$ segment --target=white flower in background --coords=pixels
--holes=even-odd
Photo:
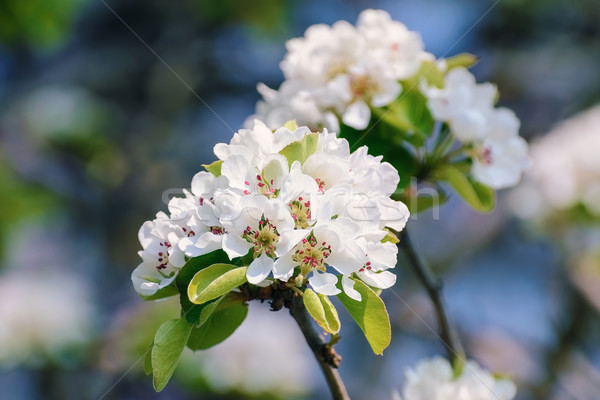
[[[528,146],[524,139],[518,135],[520,122],[513,112],[507,109],[496,109],[491,112],[488,117],[485,137],[480,141],[474,143],[474,149],[475,155],[473,159],[472,174],[476,180],[493,188],[498,189],[514,186],[519,182],[523,171],[528,165]]]
[[[38,365],[50,360],[59,360],[62,353],[79,347],[87,343],[90,339],[93,318],[97,315],[85,284],[72,273],[67,274],[55,271],[29,271],[11,270],[0,275],[0,321],[0,363],[10,366],[19,364]]]
[[[447,122],[450,126],[452,134],[458,139],[464,142],[469,142],[483,139],[486,135],[488,115],[493,109],[497,92],[496,86],[490,83],[477,84],[473,75],[466,68],[454,68],[447,73],[442,89],[423,85],[423,92],[428,98],[428,105],[434,119]]]
[[[600,106],[596,106],[561,123],[554,129],[532,144],[530,153],[531,165],[525,177],[524,183],[512,193],[511,200],[513,211],[524,218],[543,218],[557,212],[567,210],[582,204],[590,214],[600,216],[600,158],[597,153],[600,146],[600,134],[598,128],[600,124]]]
[[[470,154],[473,163],[471,173],[476,180],[494,189],[500,189],[514,186],[520,181],[521,175],[528,165],[528,146],[524,139],[519,136],[520,121],[512,111],[504,108],[494,108],[497,91],[495,85],[489,83],[477,84],[473,75],[466,68],[454,68],[447,73],[443,89],[423,86],[423,91],[428,99],[428,105],[435,119],[449,124],[451,134],[465,145],[472,148],[465,153]]]
[[[383,61],[391,76],[397,80],[409,78],[417,72],[423,60],[429,60],[433,58],[432,54],[424,52],[424,46],[420,35],[416,32],[408,30],[405,25],[397,21],[392,20],[390,15],[382,10],[370,10],[362,11],[358,18],[357,27],[374,57]]]
[[[261,83],[257,85],[257,89],[262,98],[256,105],[256,114],[249,117],[244,124],[251,127],[256,118],[264,118],[266,126],[273,127],[279,127],[284,125],[287,121],[296,120],[299,125],[305,125],[314,130],[319,130],[325,128],[334,131],[339,131],[339,124],[337,116],[331,111],[321,111],[315,99],[308,90],[305,90],[299,82],[293,81],[286,81],[281,84],[279,90],[272,89]]]
[[[190,191],[184,190],[185,197],[172,199],[169,204],[169,215],[160,212],[155,220],[144,223],[139,235],[143,250],[139,253],[143,261],[133,273],[132,279],[138,293],[148,296],[171,284],[189,257],[196,257],[218,249],[223,249],[231,260],[245,257],[248,267],[246,277],[251,284],[264,284],[267,279],[287,280],[301,276],[301,282],[311,285],[315,291],[325,295],[335,295],[343,291],[356,300],[361,300],[360,294],[352,288],[357,277],[378,288],[386,288],[395,284],[395,275],[386,270],[395,267],[397,250],[393,244],[381,242],[387,233],[385,226],[401,231],[410,215],[405,205],[390,198],[399,181],[398,172],[381,158],[368,155],[366,146],[351,154],[348,142],[325,130],[314,134],[306,127],[289,128],[285,127],[272,131],[262,122],[257,120],[251,129],[244,129],[235,134],[229,144],[216,144],[215,153],[219,158],[221,174],[217,177],[207,172],[201,172],[194,176]],[[299,154],[285,148],[293,143],[292,148],[302,148]],[[300,159],[287,160],[286,155],[290,157],[301,155]]]
[[[371,118],[371,107],[383,107],[396,100],[403,89],[399,81],[409,78],[415,74],[424,60],[433,58],[430,54],[424,52],[422,40],[418,34],[410,31],[400,22],[393,21],[387,12],[380,10],[365,10],[360,14],[356,27],[345,21],[339,21],[330,26],[322,24],[310,26],[303,37],[289,40],[286,44],[288,52],[280,65],[286,79],[277,91],[260,84],[259,91],[264,97],[257,105],[257,116],[266,121],[271,128],[276,128],[288,119],[297,118],[299,122],[315,128],[326,127],[337,131],[339,120],[355,129],[366,129]]]
[[[489,372],[483,369],[475,361],[467,361],[463,368],[463,372],[460,376],[456,377],[450,364],[447,360],[440,357],[420,361],[415,368],[409,368],[405,374],[406,381],[402,393],[401,400],[512,400],[516,394],[516,387],[513,382],[507,379],[496,378]]]

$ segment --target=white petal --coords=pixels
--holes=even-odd
[[[343,115],[342,120],[345,124],[356,129],[361,130],[365,129],[368,125],[371,117],[371,113],[369,108],[367,104],[363,101],[356,101],[348,106],[346,110]]]
[[[223,249],[228,255],[230,259],[243,256],[247,254],[249,249],[252,245],[244,239],[236,234],[225,234],[223,240]]]
[[[336,286],[337,281],[337,277],[330,273],[323,273],[316,271],[314,271],[309,281],[314,290],[319,293],[329,296],[337,295],[342,292]]]
[[[382,271],[377,273],[372,271],[365,271],[357,274],[367,285],[382,289],[386,289],[394,285],[396,281],[396,275],[389,271]]]
[[[252,284],[257,284],[265,280],[272,270],[274,262],[272,258],[263,253],[261,256],[252,261],[250,265],[247,270],[247,277],[248,281]]]
[[[273,269],[273,277],[282,281],[287,281],[293,275],[294,269],[297,264],[293,261],[291,253],[288,253],[279,258],[274,262]]]
[[[354,288],[355,281],[353,280],[348,276],[343,276],[342,279],[342,286],[345,293],[347,295],[351,298],[357,301],[361,301],[362,299],[361,294],[356,290]]]

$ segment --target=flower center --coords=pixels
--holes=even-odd
[[[258,193],[263,195],[269,198],[277,197],[279,190],[272,187],[274,183],[273,178],[269,181],[259,174],[256,174],[256,180],[255,185]],[[252,183],[248,181],[245,181],[244,184],[249,187]],[[248,189],[244,190],[244,194],[249,195],[250,191]]]
[[[222,227],[217,226],[213,226],[209,228],[210,232],[216,235],[222,235],[228,232]]]
[[[324,193],[325,189],[325,185],[326,185],[325,181],[319,178],[316,178],[315,180],[318,186],[318,190],[320,193]]]
[[[491,165],[493,162],[493,153],[491,148],[488,147],[484,148],[479,152],[478,153],[478,158],[480,162],[486,165]]]
[[[264,217],[264,214],[260,219],[258,228],[254,230],[248,225],[241,236],[253,245],[254,258],[258,257],[264,253],[270,256],[274,257],[274,253],[276,245],[279,240],[280,235],[275,226],[269,222],[269,219]]]
[[[309,200],[305,201],[304,202],[303,197],[298,197],[298,199],[287,203],[295,223],[295,229],[304,229],[309,227],[309,221],[311,218],[311,211],[310,207],[311,205]]]
[[[301,269],[300,273],[306,277],[311,270],[316,269],[324,272],[326,270],[325,261],[331,254],[331,246],[325,242],[319,243],[312,232],[306,239],[303,239],[292,258],[296,262],[298,263]]]
[[[371,262],[366,262],[364,266],[358,270],[360,271],[358,272],[364,272],[366,270],[370,270],[372,269],[371,264]]]
[[[164,241],[159,243],[160,247],[165,249],[160,250],[157,255],[158,255],[157,259],[160,264],[156,266],[156,269],[160,272],[161,270],[166,268],[168,263],[169,257],[169,251],[171,247],[171,245],[168,241]]]

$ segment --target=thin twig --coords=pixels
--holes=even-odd
[[[302,332],[310,348],[314,354],[324,374],[334,400],[351,400],[337,369],[342,358],[334,352],[333,347],[327,344],[324,339],[313,327],[312,320],[305,307],[300,296],[294,296],[287,306],[292,316],[296,321]]]
[[[398,245],[400,249],[404,252],[410,264],[422,285],[424,286],[433,304],[437,319],[440,339],[446,348],[449,359],[454,362],[462,363],[464,359],[464,352],[461,344],[452,326],[442,298],[442,283],[440,279],[435,276],[428,266],[416,251],[411,241],[407,230],[405,228],[398,236],[400,241]]]

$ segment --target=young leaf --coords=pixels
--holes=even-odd
[[[291,131],[295,131],[298,127],[296,119],[288,121],[282,126],[284,127]]]
[[[444,73],[438,64],[439,61],[427,60],[423,61],[417,72],[408,80],[403,83],[403,88],[414,88],[418,90],[421,84],[425,83],[429,86],[434,86],[440,88],[442,88],[444,84]]]
[[[337,295],[338,298],[362,330],[374,353],[378,355],[382,354],[385,348],[387,348],[391,340],[391,327],[387,311],[383,302],[375,292],[360,280],[355,280],[354,289],[358,291],[362,297],[362,301],[357,301],[349,297],[343,292]]]
[[[447,165],[441,168],[440,173],[444,180],[448,181],[461,198],[462,198],[477,211],[487,213],[494,209],[495,201],[495,191],[491,188],[478,182],[467,176],[457,168],[451,165]]]
[[[218,263],[228,262],[229,258],[223,250],[219,249],[207,254],[193,258],[186,263],[179,273],[176,279],[176,285],[180,295],[180,301],[182,309],[182,313],[188,321],[190,323],[195,325],[199,323],[200,314],[204,306],[192,303],[188,298],[187,289],[190,281],[197,272],[213,264]]]
[[[472,54],[468,53],[462,53],[446,59],[446,64],[448,70],[458,67],[469,68],[478,62],[478,57]]]
[[[201,304],[219,297],[230,292],[247,281],[246,275],[247,267],[239,267],[229,264],[214,264],[198,272],[191,280],[187,290],[188,296],[191,302],[197,304]]]
[[[301,164],[305,162],[308,157],[313,154],[316,150],[319,136],[318,133],[313,133],[305,136],[300,140],[290,144],[280,151],[280,153],[287,158],[289,165],[290,165],[295,161],[299,161]]]
[[[230,293],[205,307],[202,313],[200,326],[192,329],[187,345],[191,349],[195,351],[209,348],[225,340],[239,327],[246,317],[248,312],[248,308],[243,302],[237,293]]]
[[[205,169],[216,177],[219,177],[221,174],[221,168],[223,161],[224,160],[218,160],[210,164],[202,164],[202,165]]]
[[[151,352],[151,361],[153,373],[153,383],[154,387],[157,392],[161,391],[166,385],[171,377],[178,363],[181,354],[189,338],[192,327],[184,318],[168,320],[160,326],[154,338],[154,345]]]
[[[310,289],[305,289],[303,297],[303,302],[309,313],[318,324],[327,332],[334,334],[338,333],[340,329],[340,322],[339,317],[335,308],[328,298],[329,297],[316,293]]]

